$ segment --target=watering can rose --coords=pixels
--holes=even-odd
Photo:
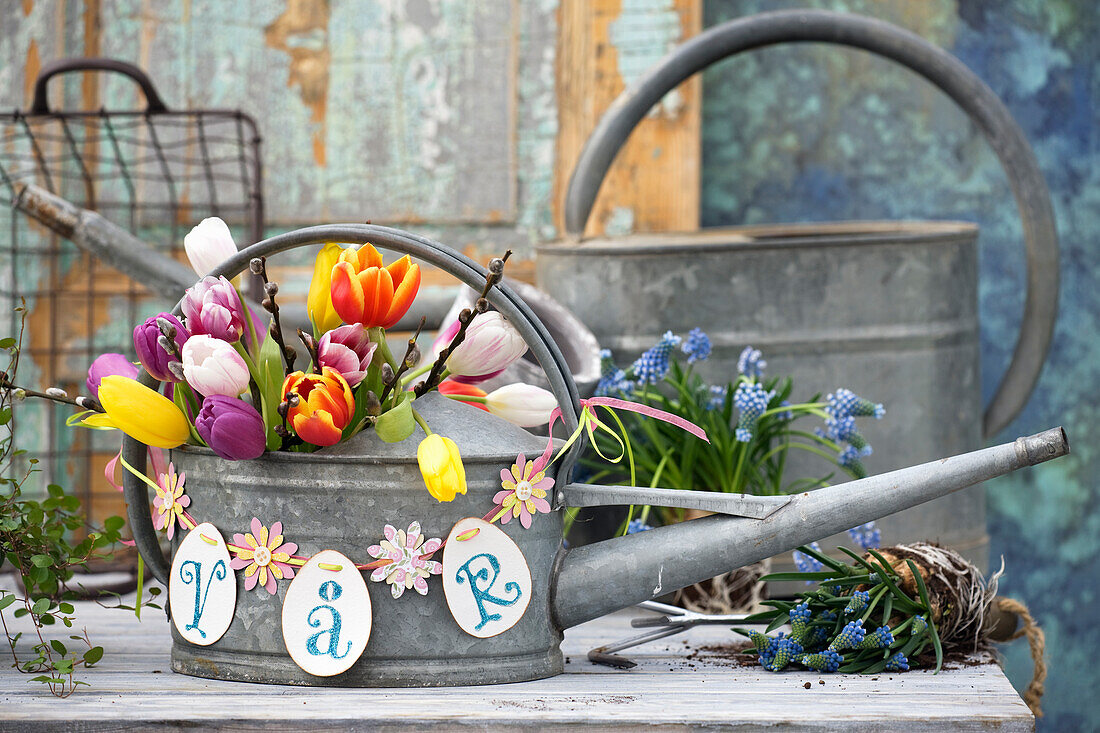
[[[332,306],[346,323],[360,323],[367,327],[391,328],[409,309],[418,291],[421,277],[419,265],[413,264],[408,254],[385,268],[380,253],[369,243],[358,249],[350,248],[343,250],[331,274],[331,291]]]
[[[308,374],[298,371],[287,376],[282,389],[283,399],[287,401],[292,394],[297,396],[297,404],[289,407],[288,417],[296,434],[304,441],[319,446],[330,446],[340,441],[343,429],[348,425],[354,413],[355,405],[351,390],[347,382],[335,368],[324,366],[321,374]]]

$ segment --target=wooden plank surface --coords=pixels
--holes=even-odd
[[[556,223],[560,231],[564,226],[562,207],[569,178],[585,141],[614,99],[677,45],[700,31],[702,22],[702,0],[672,0],[666,3],[631,2],[622,0],[564,0],[559,7],[559,34],[557,64],[558,132],[553,202]],[[667,95],[635,129],[609,170],[584,232],[588,236],[616,236],[632,232],[669,231],[692,231],[698,228],[700,181],[701,82],[698,75]]]
[[[724,627],[704,627],[628,651],[639,667],[622,671],[588,663],[587,649],[633,635],[628,619],[640,612],[621,612],[568,631],[565,638],[566,673],[547,680],[485,687],[357,690],[276,686],[206,680],[172,673],[169,662],[170,633],[163,616],[150,609],[141,623],[125,612],[79,603],[77,618],[108,651],[100,665],[83,677],[91,684],[64,701],[56,700],[9,666],[7,653],[0,674],[0,730],[139,730],[190,727],[230,730],[388,729],[529,727],[550,730],[596,725],[605,730],[657,730],[702,727],[727,730],[795,729],[861,731],[1034,730],[1033,717],[994,663],[949,670],[873,676],[820,675],[806,670],[776,674],[734,663],[721,648],[737,639]]]

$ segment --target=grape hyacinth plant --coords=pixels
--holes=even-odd
[[[795,600],[771,600],[763,602],[771,609],[746,617],[746,624],[768,624],[765,633],[736,627],[734,631],[750,639],[757,652],[760,665],[770,671],[778,672],[796,665],[819,672],[874,674],[908,670],[926,649],[934,651],[936,671],[942,666],[943,648],[936,624],[928,620],[935,617],[936,604],[932,602],[918,566],[909,559],[903,569],[872,549],[864,557],[844,548],[838,548],[855,562],[850,566],[824,555],[815,547],[801,547],[798,552],[814,561],[817,570],[764,576],[765,581],[803,580],[817,583],[817,588],[797,595]],[[916,593],[904,592],[903,573],[913,578]],[[789,624],[790,631],[769,635],[785,624]]]
[[[609,350],[601,352],[601,375],[595,395],[632,400],[674,414],[704,428],[711,443],[700,443],[670,425],[632,414],[623,416],[632,452],[634,481],[624,466],[602,458],[622,452],[610,436],[598,435],[595,450],[584,459],[591,481],[763,495],[796,493],[828,485],[838,469],[857,479],[868,475],[862,460],[871,454],[871,448],[859,430],[859,420],[883,418],[885,408],[841,387],[822,400],[818,394],[803,402],[791,399],[794,388],[791,378],[766,377],[767,362],[760,350],[746,345],[738,360],[738,372],[728,383],[710,384],[696,372],[696,366],[709,358],[712,348],[709,337],[697,327],[683,337],[668,331],[625,370],[616,364]],[[796,450],[820,456],[825,467],[820,476],[785,480],[788,456]],[[678,509],[642,507],[635,526],[636,511],[633,507],[621,528],[682,521],[684,512]],[[859,531],[860,543],[878,544],[878,533],[871,524],[852,530]],[[806,420],[820,420],[816,429],[800,427]]]

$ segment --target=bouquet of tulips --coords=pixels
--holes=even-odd
[[[419,423],[426,435],[417,449],[418,461],[430,494],[442,502],[466,491],[465,474],[455,442],[433,432],[414,406],[415,399],[434,389],[527,427],[547,422],[557,402],[549,392],[529,384],[512,384],[487,394],[477,384],[500,373],[528,349],[515,328],[497,312],[489,310],[485,295],[501,280],[507,256],[491,261],[482,297],[439,334],[429,359],[422,359],[414,333],[400,359],[391,351],[385,335],[412,307],[421,281],[420,267],[407,255],[386,266],[375,247],[323,246],[316,259],[306,307],[313,332],[296,331],[305,353],[300,359],[280,318],[277,283],[268,280],[265,258],[252,259],[249,269],[264,281],[263,317],[246,305],[234,284],[224,277],[201,276],[238,251],[226,223],[213,217],[195,227],[183,241],[188,257],[201,279],[183,295],[180,317],[166,312],[151,316],[133,330],[134,345],[141,367],[160,383],[154,390],[138,382],[138,367],[122,354],[105,354],[93,362],[86,382],[91,395],[72,398],[57,389],[32,394],[83,407],[69,422],[100,429],[117,429],[152,447],[173,448],[183,444],[206,446],[226,460],[253,460],[267,451],[316,451],[372,428],[384,442],[408,439]],[[6,380],[0,387],[29,394]]]

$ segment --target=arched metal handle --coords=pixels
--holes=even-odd
[[[1048,188],[1025,136],[997,95],[957,58],[910,32],[885,22],[856,15],[822,11],[800,10],[757,14],[718,25],[683,43],[616,99],[588,139],[573,171],[565,199],[565,228],[572,236],[581,237],[607,170],[635,126],[662,97],[692,75],[729,56],[775,44],[798,42],[823,42],[859,48],[894,61],[918,73],[949,95],[980,129],[998,157],[1014,192],[1024,233],[1027,268],[1027,284],[1025,308],[1013,358],[984,414],[983,431],[988,438],[1000,431],[1023,409],[1038,379],[1052,339],[1059,294],[1059,254],[1057,234]]]
[[[359,245],[369,243],[402,254],[409,254],[452,275],[470,287],[482,288],[488,271],[474,261],[435,241],[406,232],[381,226],[353,224],[334,224],[301,229],[276,236],[248,247],[224,262],[210,274],[232,277],[244,271],[252,258],[271,255],[298,247],[333,242]],[[576,430],[579,414],[579,395],[564,358],[542,323],[511,288],[501,283],[490,291],[488,299],[516,328],[545,372],[563,413],[567,430]],[[151,522],[146,485],[127,470],[124,477],[124,489],[129,520],[137,548],[157,579],[167,585],[170,568],[159,547],[157,535]],[[123,455],[127,462],[143,472],[146,465],[146,445],[126,435],[123,441]],[[577,452],[573,450],[563,460],[558,472],[558,486],[565,486]],[[153,387],[157,380],[143,371],[140,381],[147,386]]]
[[[163,113],[168,111],[149,77],[137,66],[117,59],[93,57],[60,59],[46,65],[39,74],[36,80],[30,114],[41,115],[51,114],[47,93],[47,84],[52,77],[62,74],[81,71],[108,71],[122,74],[130,78],[139,85],[146,99],[146,112],[151,113]]]

